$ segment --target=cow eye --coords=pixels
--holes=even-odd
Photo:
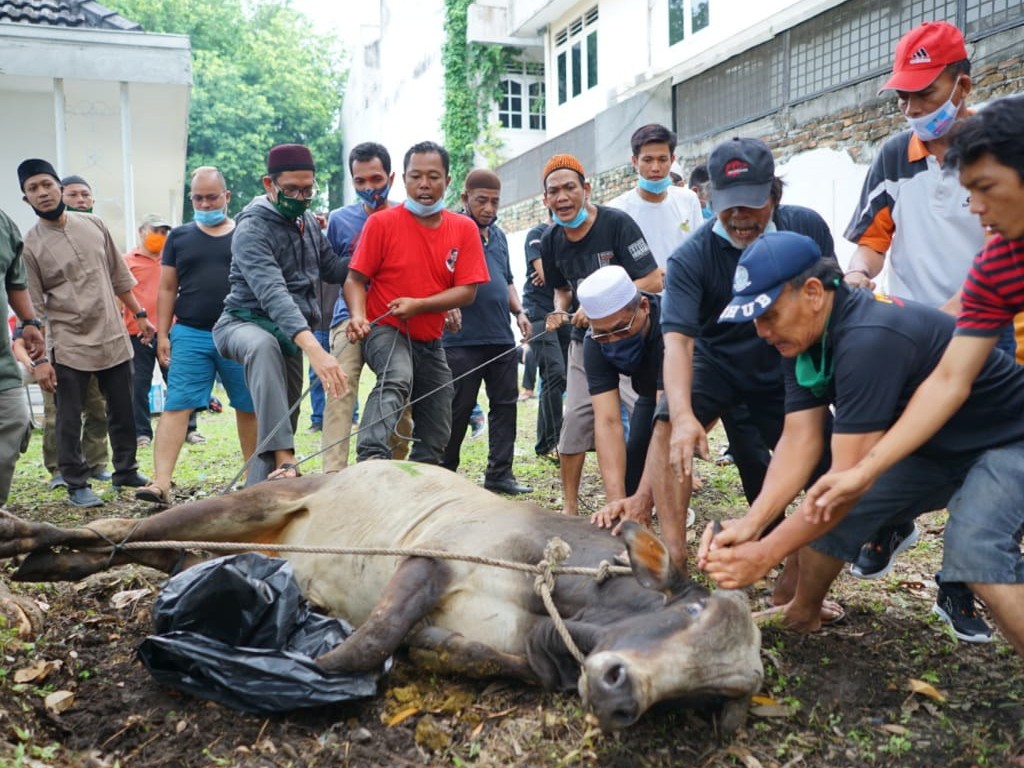
[[[685,609],[688,614],[692,617],[696,617],[700,615],[704,608],[703,602],[687,603]]]

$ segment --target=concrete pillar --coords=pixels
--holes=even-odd
[[[135,209],[132,152],[132,117],[130,99],[129,83],[122,81],[120,85],[120,104],[122,151],[122,166],[124,197],[124,206],[125,248],[129,249],[135,241],[136,218]]]
[[[64,80],[60,78],[54,78],[53,83],[54,114],[56,145],[56,155],[54,162],[58,173],[63,176],[69,173],[67,166],[67,136],[66,113],[66,102],[64,88]]]

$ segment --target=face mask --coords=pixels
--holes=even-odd
[[[946,134],[953,125],[959,108],[952,101],[957,88],[955,84],[949,98],[940,108],[927,115],[915,118],[907,117],[907,121],[914,133],[923,141],[931,141],[939,138]]]
[[[199,210],[194,210],[194,221],[202,225],[210,227],[214,227],[222,223],[227,217],[224,209],[218,209],[209,211]]]
[[[644,332],[639,332],[618,341],[600,344],[600,351],[607,361],[616,369],[624,374],[631,375],[639,368],[644,355],[646,336]]]
[[[587,219],[589,214],[585,203],[579,211],[571,220],[565,221],[561,219],[556,215],[552,214],[552,220],[555,224],[566,228],[573,229],[580,227]]]
[[[378,188],[370,188],[359,190],[355,190],[358,197],[366,206],[372,210],[378,209],[386,204],[390,189],[390,184],[386,184],[382,187]]]
[[[827,353],[826,345],[828,332],[826,323],[826,329],[823,333],[821,341],[820,358],[820,366],[816,366],[808,350],[798,354],[795,361],[795,375],[798,384],[810,390],[815,397],[822,397],[826,394],[827,388],[834,375],[834,361]]]
[[[422,218],[426,218],[437,214],[444,210],[444,200],[441,198],[433,204],[429,206],[422,204],[415,200],[411,199],[406,199],[403,204],[406,209],[415,216]]]
[[[730,243],[734,247],[740,250],[744,250],[746,245],[742,244],[738,244],[732,240],[720,219],[716,218],[713,227],[713,232]],[[777,227],[773,220],[769,220],[763,230],[765,233],[777,231]]]
[[[144,240],[144,245],[146,249],[152,253],[160,253],[167,239],[167,235],[154,232],[150,232],[145,235]]]
[[[638,176],[637,185],[643,190],[653,194],[660,194],[666,191],[672,184],[671,177],[666,177],[662,179],[653,181]]]
[[[703,219],[706,220],[713,218],[714,214],[713,209],[709,206],[705,206],[701,209],[702,211]]]
[[[57,206],[57,207],[50,211],[44,212],[32,206],[34,212],[41,218],[51,221],[59,219],[66,209],[64,202],[60,201]]]
[[[310,207],[312,200],[304,200],[286,197],[280,189],[278,189],[277,200],[272,202],[276,208],[286,219],[295,220],[301,217],[304,213]]]

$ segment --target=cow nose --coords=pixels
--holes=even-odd
[[[617,690],[624,684],[627,678],[625,667],[622,664],[616,663],[605,669],[601,677],[601,682],[603,687],[609,690]]]

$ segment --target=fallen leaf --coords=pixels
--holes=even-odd
[[[751,697],[752,704],[757,705],[773,705],[779,703],[770,696],[755,695]]]
[[[900,735],[905,735],[909,734],[909,729],[896,724],[882,724],[880,729],[893,734]]]
[[[52,661],[38,660],[33,665],[15,671],[13,677],[15,683],[23,683],[37,681],[43,681],[52,672],[60,669],[63,663],[59,661]]]
[[[176,734],[181,734],[188,726],[187,720],[180,720],[176,725],[175,730]]]
[[[391,717],[387,722],[387,727],[393,727],[398,725],[419,712],[419,708],[415,706],[411,706],[401,710]]]
[[[485,723],[481,722],[470,732],[470,739],[473,740],[477,738],[483,730],[484,724]]]
[[[763,768],[762,763],[746,748],[734,745],[729,747],[726,751],[726,753],[738,758],[746,768]]]
[[[913,692],[926,696],[940,703],[946,703],[947,697],[930,684],[920,680],[914,679],[909,679],[909,689]]]
[[[776,704],[759,705],[750,708],[750,713],[759,717],[771,717],[782,718],[791,716],[794,712],[793,708],[786,705],[775,703]]]
[[[74,695],[71,691],[61,690],[50,694],[44,698],[44,702],[46,709],[55,714],[63,712],[73,705],[74,701]]]
[[[121,591],[116,593],[111,597],[110,602],[111,606],[116,609],[122,609],[140,600],[141,598],[150,594],[150,589],[140,589]]]

